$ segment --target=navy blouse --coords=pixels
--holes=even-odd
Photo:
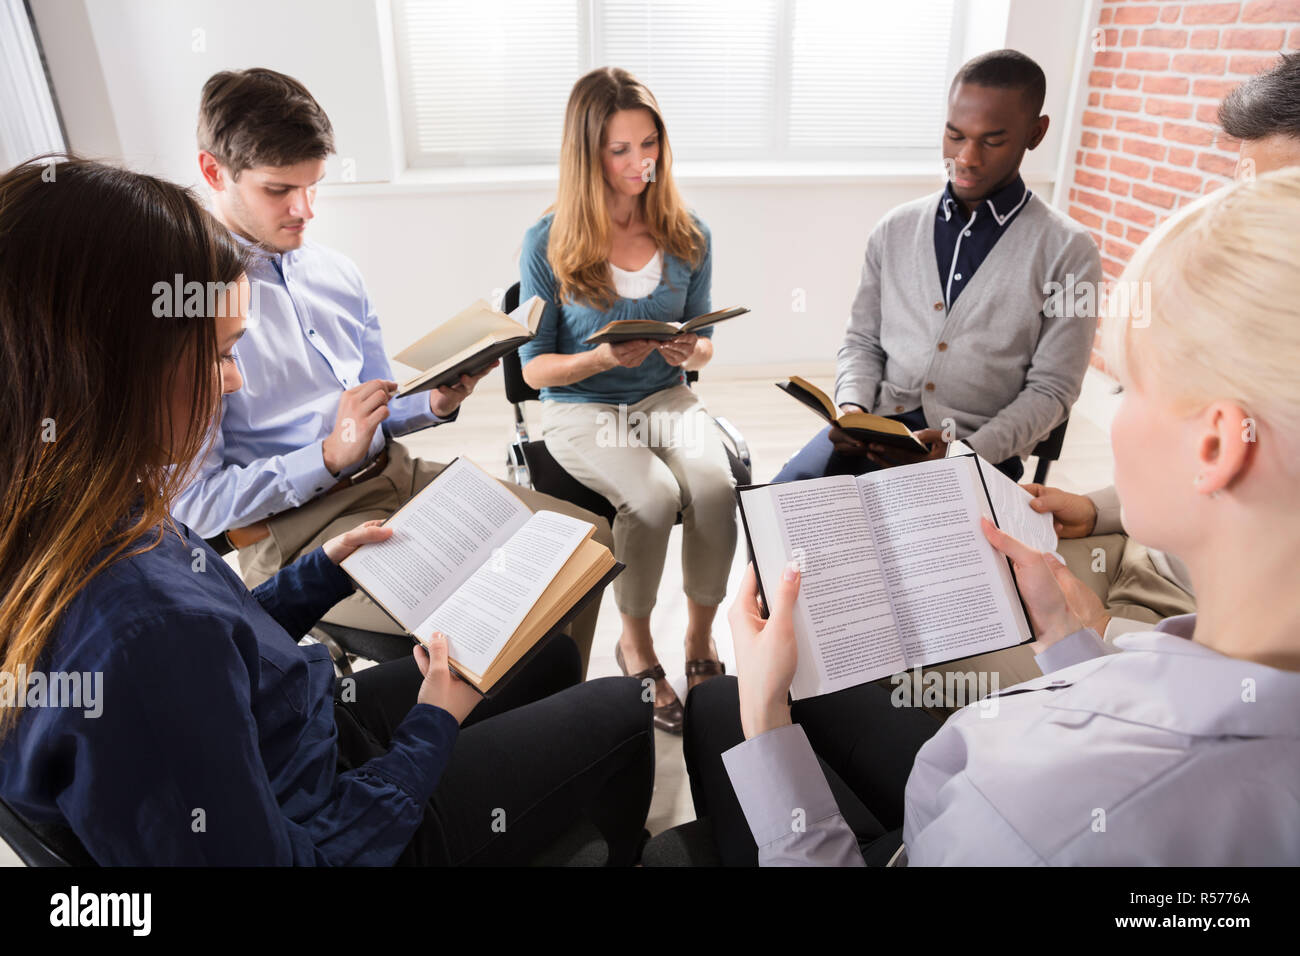
[[[443,709],[417,702],[395,731],[389,751],[346,773],[337,773],[333,667],[325,646],[296,644],[327,610],[354,589],[350,580],[318,547],[251,592],[224,561],[183,524],[180,537],[169,531],[153,550],[119,561],[87,583],[61,617],[54,637],[39,662],[51,688],[60,674],[81,673],[88,688],[101,681],[95,706],[66,706],[68,694],[27,695],[19,720],[0,745],[0,795],[26,818],[70,827],[98,863],[136,865],[393,864],[411,839],[447,762],[459,730],[455,717]]]

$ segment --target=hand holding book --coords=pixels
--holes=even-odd
[[[752,563],[748,566],[737,596],[728,614],[737,660],[739,694],[742,728],[745,738],[749,739],[792,722],[789,700],[789,692],[798,665],[798,648],[794,630],[793,611],[800,584],[798,561],[791,561],[784,570],[779,583],[773,590],[771,613],[765,618],[759,599],[757,577]]]
[[[1035,549],[1013,538],[984,517],[981,524],[984,535],[992,546],[1011,561],[1018,589],[1037,639],[1032,646],[1036,654],[1075,631],[1090,626],[1104,634],[1105,623],[1096,619],[1092,606],[1108,621],[1107,616],[1094,592],[1081,583],[1055,555]]]
[[[481,699],[481,695],[452,671],[449,662],[449,645],[446,636],[439,632],[434,632],[427,642],[418,642],[414,647],[413,652],[418,666],[424,678],[417,694],[417,703],[428,704],[447,711],[457,720],[458,724],[463,722]]]

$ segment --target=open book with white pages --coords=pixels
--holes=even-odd
[[[754,557],[759,582],[776,582],[791,559],[800,561],[802,580],[793,616],[799,663],[790,693],[796,700],[830,693],[919,666],[929,666],[1026,643],[1033,639],[1009,561],[990,546],[979,525],[982,516],[1032,548],[1054,553],[1057,543],[1050,514],[1040,514],[1029,508],[1030,494],[974,453],[853,475],[738,488],[741,515]]]

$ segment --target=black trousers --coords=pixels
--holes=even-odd
[[[894,707],[888,689],[872,683],[793,703],[792,718],[802,726],[816,754],[845,821],[855,833],[868,865],[884,865],[900,845],[906,782],[918,750],[942,725],[921,708]],[[720,755],[744,740],[740,718],[737,679],[720,675],[697,686],[687,697],[683,748],[697,817],[710,819],[721,859],[728,866],[757,866],[757,849]]]
[[[493,698],[480,702],[463,724],[449,763],[425,811],[424,820],[397,864],[402,865],[525,865],[583,818],[600,830],[609,847],[609,866],[636,863],[651,798],[654,769],[652,703],[643,700],[641,683],[630,678],[606,678],[579,684],[581,665],[577,647],[568,636],[556,636]],[[335,719],[339,734],[339,770],[346,771],[387,750],[393,731],[415,703],[422,676],[412,656],[359,671],[348,703],[339,699],[343,682],[336,684]]]

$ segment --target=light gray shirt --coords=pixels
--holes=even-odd
[[[1300,863],[1300,674],[1225,656],[1193,640],[1195,614],[1166,619],[1151,632],[1123,634],[1111,648],[1091,629],[1072,634],[1036,657],[1045,676],[966,707],[952,716],[918,753],[905,790],[904,842],[909,865],[1247,865]],[[759,848],[760,865],[864,865],[856,839],[840,814],[802,728],[796,724],[762,734],[723,753],[724,764]]]
[[[930,427],[941,428],[951,418],[957,435],[988,461],[996,462],[1027,453],[1067,415],[1077,397],[1090,359],[1096,326],[1095,309],[1086,306],[1081,290],[1102,280],[1099,251],[1086,229],[1032,195],[1000,237],[949,310],[941,283],[934,245],[934,221],[942,191],[893,209],[881,220],[868,239],[865,262],[838,359],[835,403],[852,403],[884,416],[921,408]]]

